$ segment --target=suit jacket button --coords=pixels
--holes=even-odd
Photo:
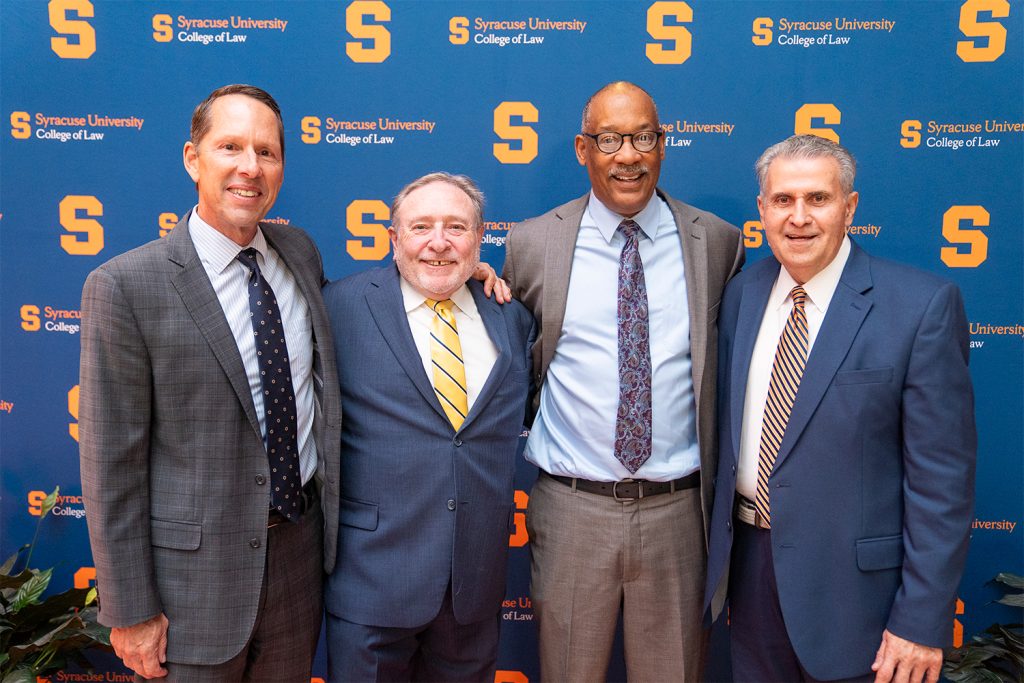
[[[460,447],[463,443],[463,441],[459,438],[455,438],[454,443],[455,447]]]
[[[453,499],[448,499],[447,504],[447,506],[448,510],[453,511],[456,509],[456,501]]]
[[[255,549],[260,547],[261,543],[259,539],[257,538],[252,538],[249,542],[250,547],[251,547]]]
[[[259,485],[264,485],[266,480],[263,474],[257,474],[255,477],[255,482]]]

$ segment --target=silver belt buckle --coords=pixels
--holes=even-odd
[[[761,529],[768,529],[770,527],[761,516],[754,505],[745,497],[737,494],[736,503],[736,518],[742,522]]]
[[[643,497],[643,489],[642,484],[630,478],[624,480],[613,482],[613,499],[617,501],[622,501],[642,499]],[[638,483],[638,494],[635,498],[619,497],[617,493],[617,486],[622,483]]]

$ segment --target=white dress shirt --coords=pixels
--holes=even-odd
[[[282,314],[297,410],[299,458],[303,485],[312,478],[316,470],[317,453],[312,433],[314,410],[312,322],[308,304],[298,288],[294,277],[281,258],[269,245],[259,227],[251,244],[242,247],[205,222],[194,207],[188,221],[190,236],[223,310],[242,359],[265,444],[266,430],[263,391],[257,359],[255,340],[250,318],[249,298],[247,286],[251,271],[235,257],[244,249],[251,247],[258,251],[257,260],[262,274],[273,290]]]
[[[775,353],[793,304],[790,292],[798,284],[783,267],[781,267],[769,298],[754,347],[748,372],[742,424],[736,489],[740,494],[753,501],[756,494],[760,439],[765,407]],[[802,286],[806,293],[805,310],[808,327],[808,362],[811,358],[813,346],[844,268],[851,249],[848,237],[844,237],[839,250],[831,262]]]
[[[656,195],[633,219],[641,228],[639,249],[648,297],[652,377],[652,454],[633,476],[613,455],[619,392],[617,307],[619,262],[625,238],[617,229],[623,218],[608,209],[592,193],[577,236],[563,324],[541,394],[540,407],[526,446],[526,459],[552,474],[605,482],[630,478],[669,482],[699,469],[694,392],[691,371],[689,315],[681,241],[670,207]]]
[[[472,410],[475,401],[490,374],[498,354],[497,349],[488,334],[468,286],[464,285],[449,297],[455,305],[452,310],[456,323],[466,375],[468,410]],[[436,313],[425,304],[425,297],[403,278],[399,278],[404,306],[414,341],[428,379],[433,384],[433,369],[430,350],[431,327]]]

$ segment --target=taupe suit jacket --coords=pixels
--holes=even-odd
[[[164,612],[169,619],[168,658],[179,663],[208,664],[223,662],[239,652],[252,631],[257,612],[266,555],[269,482],[268,461],[243,364],[227,320],[188,233],[187,216],[167,236],[116,257],[90,274],[83,290],[81,343],[80,446],[82,486],[100,597],[100,622],[109,626],[129,626]],[[331,333],[320,292],[323,281],[321,257],[310,238],[298,228],[263,223],[264,235],[288,266],[309,306],[314,336],[314,368],[317,411],[314,426],[327,537],[336,538],[339,472],[340,400]],[[335,543],[327,543],[324,555],[325,570],[333,569]]]
[[[700,451],[702,504],[706,533],[710,515],[717,458],[717,438],[715,428],[718,308],[725,283],[740,269],[744,261],[744,250],[738,229],[714,215],[673,199],[659,189],[658,194],[671,207],[682,245],[689,314],[692,370],[697,416],[697,434]],[[539,396],[562,329],[575,246],[581,220],[589,199],[590,193],[539,216],[520,223],[509,234],[502,277],[510,284],[513,296],[521,301],[532,311],[539,326],[539,333],[533,350],[534,386],[538,388],[532,402],[534,414],[539,405]]]

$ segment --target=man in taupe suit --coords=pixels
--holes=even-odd
[[[330,327],[319,291],[324,281],[320,256],[310,237],[297,228],[260,222],[274,203],[283,178],[284,134],[279,106],[268,93],[248,85],[218,88],[196,108],[183,161],[199,192],[198,204],[167,236],[114,258],[89,275],[83,292],[80,439],[82,483],[100,598],[100,622],[109,626],[115,651],[140,678],[166,677],[176,681],[308,681],[322,617],[321,581],[334,564],[335,543],[323,544],[323,536],[337,537],[340,403]],[[277,375],[273,387],[260,379],[269,367]],[[261,332],[257,321],[267,322],[271,333]]]
[[[541,330],[532,357],[539,391],[532,405],[537,412],[525,454],[541,471],[531,494],[527,520],[532,556],[532,598],[539,624],[541,671],[543,680],[590,681],[605,679],[617,619],[623,615],[626,668],[630,681],[698,680],[703,668],[705,637],[701,624],[707,525],[716,460],[715,429],[716,313],[725,282],[742,267],[744,252],[738,229],[715,216],[673,199],[656,187],[665,145],[654,102],[646,92],[632,83],[614,82],[597,91],[583,108],[582,131],[574,140],[578,162],[587,168],[592,192],[515,227],[509,236],[503,275],[517,298],[533,311]]]

